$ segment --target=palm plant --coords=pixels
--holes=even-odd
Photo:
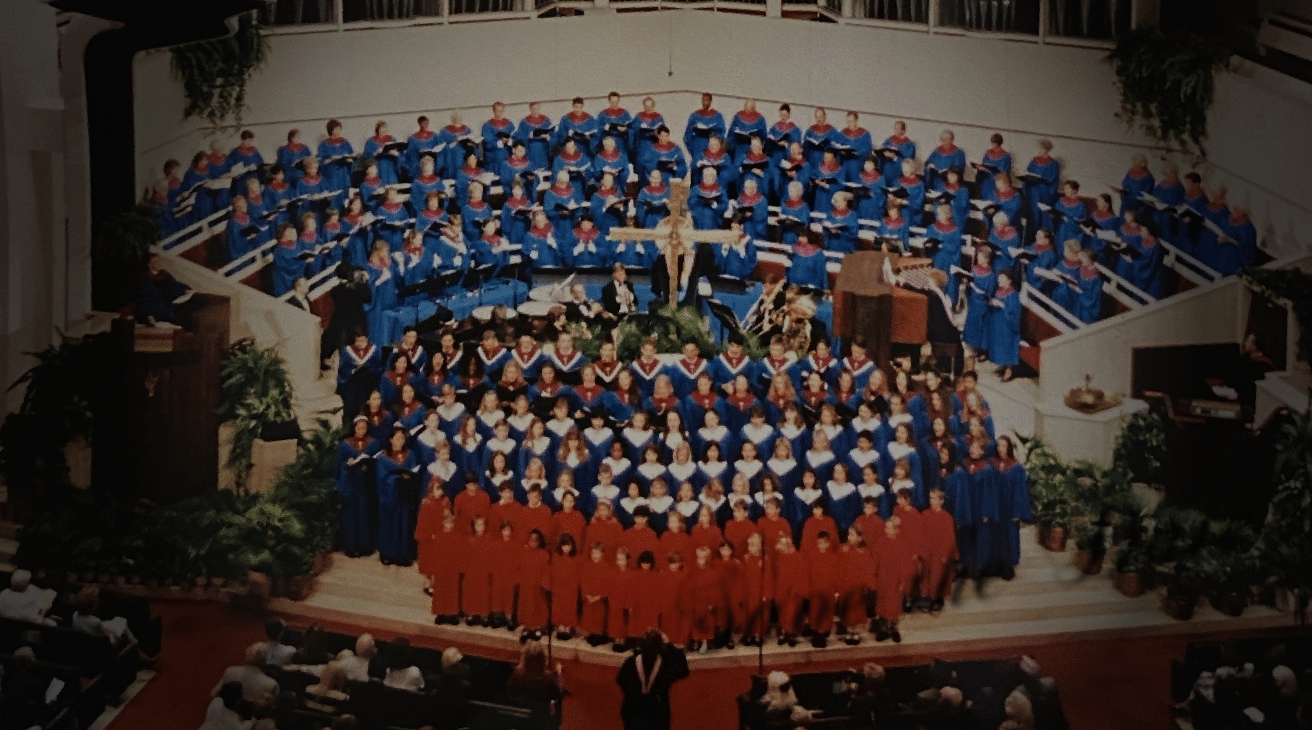
[[[292,384],[285,362],[274,348],[260,349],[250,341],[242,341],[233,346],[220,365],[221,394],[218,415],[222,421],[234,420],[235,431],[227,465],[232,468],[238,484],[243,483],[251,468],[252,450],[254,442],[266,425],[288,422],[294,418],[292,410]]]

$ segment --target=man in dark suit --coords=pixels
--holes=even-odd
[[[614,319],[621,320],[626,316],[637,311],[637,303],[633,285],[627,281],[627,273],[623,264],[617,262],[613,268],[613,279],[602,288],[603,309]]]
[[[309,298],[310,292],[309,281],[303,277],[299,277],[294,280],[292,291],[287,301],[291,305],[307,312],[311,312],[311,303]]]
[[[335,272],[337,277],[342,280],[330,293],[334,306],[333,313],[321,339],[321,355],[328,357],[346,344],[355,331],[360,330],[367,331],[368,324],[364,308],[372,299],[372,290],[368,283],[368,274],[358,266],[343,263],[338,265]],[[330,370],[331,366],[326,362],[321,362],[322,370]]]
[[[575,283],[571,288],[571,300],[566,306],[566,321],[590,323],[602,313],[602,308],[598,303],[588,298],[584,285]]]

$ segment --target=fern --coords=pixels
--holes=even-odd
[[[245,85],[251,76],[269,58],[270,44],[267,34],[255,13],[251,12],[242,16],[235,34],[222,38],[185,44],[171,49],[171,71],[182,84],[186,101],[183,112],[184,118],[197,117],[207,122],[213,127],[221,127],[230,116],[238,127],[245,109]]]

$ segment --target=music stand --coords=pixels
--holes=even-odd
[[[732,309],[727,305],[714,298],[706,298],[705,301],[711,313],[720,324],[723,330],[730,332],[741,331],[741,326],[736,315]]]
[[[435,298],[445,296],[449,290],[458,286],[465,274],[465,271],[460,269],[450,269],[440,272],[437,276],[427,279],[425,283],[428,285],[430,294]]]
[[[714,291],[721,291],[737,295],[742,295],[747,293],[750,288],[747,282],[740,278],[726,275],[714,275],[707,277],[711,286]]]
[[[461,283],[461,287],[469,291],[478,290],[479,302],[480,307],[483,303],[483,294],[484,284],[491,280],[496,268],[496,264],[486,264],[472,267],[467,271]]]
[[[529,261],[521,257],[521,261],[511,263],[501,266],[497,273],[497,277],[511,282],[520,281],[530,282],[529,271]],[[514,308],[519,306],[520,302],[518,299],[518,288],[512,286],[514,293],[512,299]]]

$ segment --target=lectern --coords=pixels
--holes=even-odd
[[[834,290],[833,324],[835,333],[846,342],[859,335],[866,339],[869,357],[886,371],[891,358],[892,343],[918,345],[928,340],[928,301],[924,295],[900,288],[887,278],[888,272],[899,274],[932,266],[930,259],[905,257],[881,251],[860,251],[845,255]]]

